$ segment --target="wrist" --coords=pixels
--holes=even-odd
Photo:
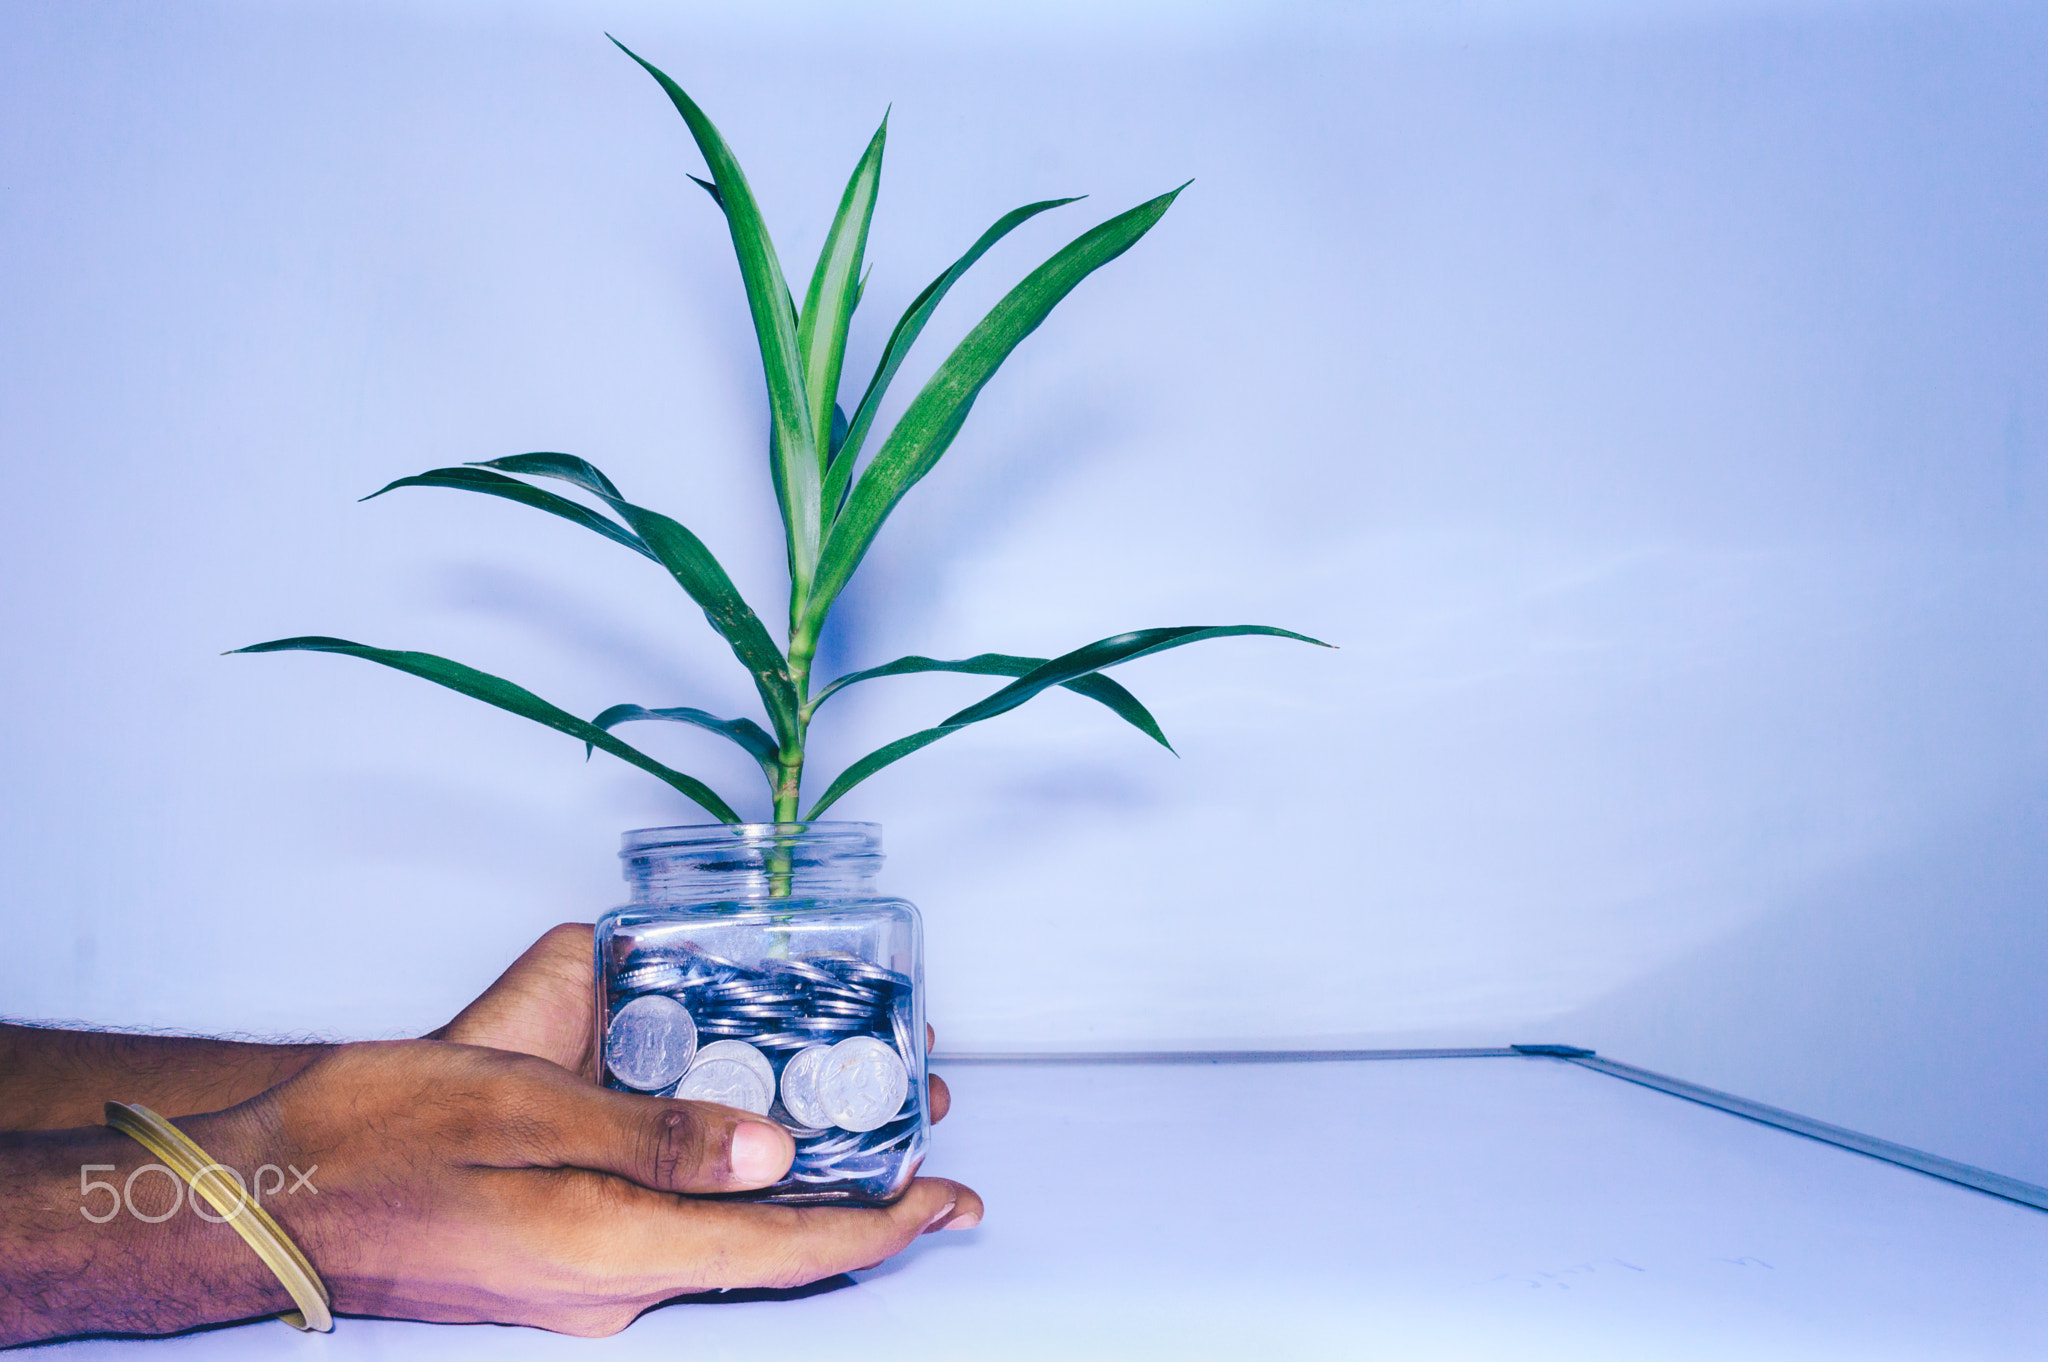
[[[334,1047],[327,1044],[276,1045],[202,1038],[141,1036],[0,1024],[0,1125],[13,1131],[62,1129],[100,1124],[103,1103],[110,1099],[142,1104],[170,1118],[232,1107],[296,1075]]]
[[[290,1297],[256,1255],[202,1200],[195,1209],[190,1189],[137,1142],[105,1127],[0,1136],[0,1337],[0,1346],[85,1333],[163,1333],[270,1314],[290,1307]],[[210,1148],[209,1155],[232,1167],[229,1156]]]

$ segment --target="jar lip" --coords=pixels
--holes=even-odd
[[[880,842],[880,825],[871,822],[821,821],[786,823],[697,824],[633,829],[622,834],[621,858],[658,850],[705,850],[740,847],[781,847],[800,846],[811,849],[874,849]]]

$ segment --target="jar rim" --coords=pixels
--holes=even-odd
[[[629,857],[659,850],[691,851],[741,847],[783,847],[800,846],[813,849],[873,849],[880,841],[880,825],[872,822],[839,821],[781,823],[698,824],[634,829],[622,834],[620,856]]]

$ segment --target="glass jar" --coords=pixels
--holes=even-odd
[[[920,919],[914,904],[877,894],[872,883],[881,863],[879,827],[863,822],[695,825],[626,832],[621,853],[631,900],[596,924],[595,950],[603,1083],[609,1088],[718,1102],[769,1116],[788,1128],[796,1141],[795,1163],[786,1179],[745,1199],[793,1203],[885,1203],[902,1194],[922,1160],[929,1135]]]

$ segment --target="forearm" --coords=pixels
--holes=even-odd
[[[139,1173],[156,1158],[129,1137],[103,1127],[0,1135],[0,1347],[84,1333],[162,1333],[282,1311],[292,1305],[282,1287],[231,1226],[195,1214],[189,1190],[162,1166]],[[216,1157],[232,1164],[244,1142],[231,1137],[215,1117],[180,1124]]]
[[[272,1045],[209,1039],[69,1031],[0,1023],[0,1129],[15,1131],[57,1130],[99,1124],[106,1100],[145,1105],[171,1118],[229,1108],[297,1074],[330,1047],[318,1044]]]

